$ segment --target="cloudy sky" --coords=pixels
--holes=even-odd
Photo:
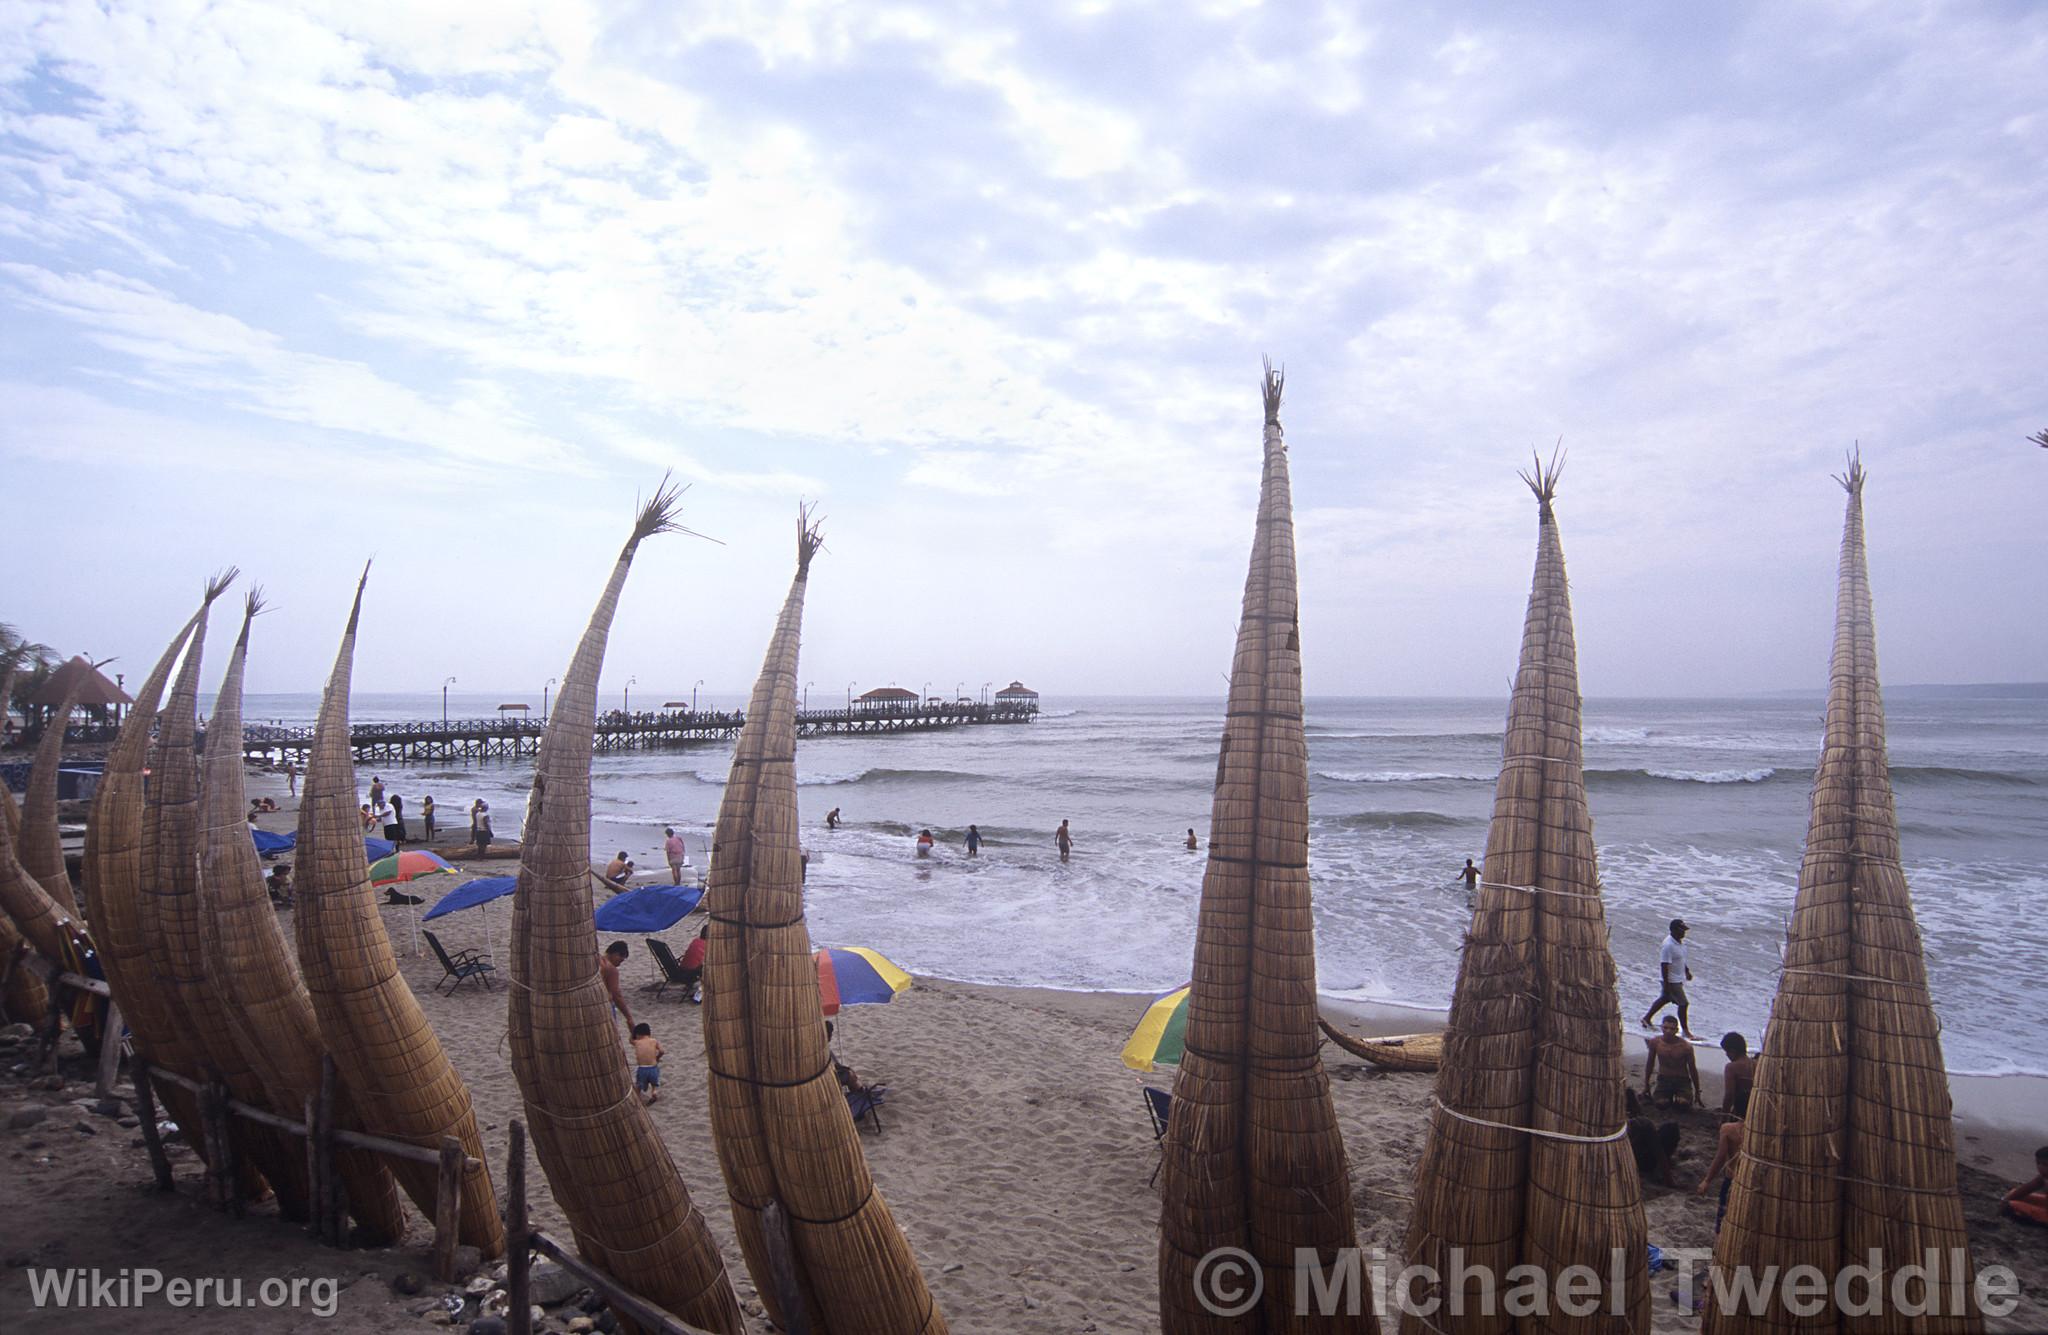
[[[0,617],[39,639],[146,667],[213,567],[236,562],[270,590],[251,688],[310,690],[324,675],[360,562],[375,556],[357,684],[374,690],[537,692],[563,666],[640,496],[673,469],[701,541],[668,537],[644,550],[614,632],[605,689],[744,691],[792,566],[798,500],[821,505],[830,543],[812,578],[804,673],[819,689],[1025,680],[1049,693],[1220,693],[1258,483],[1260,355],[1285,363],[1311,694],[1500,693],[1514,663],[1536,517],[1515,470],[1562,438],[1569,459],[1559,503],[1589,694],[1681,694],[1823,686],[1846,449],[1862,443],[1883,664],[1893,683],[2048,678],[2048,454],[2024,439],[2048,423],[2048,7],[2035,4],[1586,5],[617,3],[7,3],[0,13],[0,484],[7,558]]]

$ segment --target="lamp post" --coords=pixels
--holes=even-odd
[[[448,676],[442,685],[443,701],[443,713],[444,733],[448,728],[448,686],[455,683],[457,679],[453,676]]]
[[[921,705],[930,699],[930,687],[931,683],[928,681],[924,683],[923,691],[920,702]]]
[[[816,683],[807,681],[804,686],[803,699],[803,708],[807,709],[808,689]]]
[[[985,706],[989,703],[988,694],[993,682],[985,682],[982,695],[982,702]]]
[[[623,711],[630,718],[630,687],[638,682],[636,677],[630,677],[624,687],[623,706]]]
[[[693,684],[692,691],[692,701],[691,710],[693,715],[697,712],[698,692],[698,688],[704,684],[704,679],[699,679]]]
[[[849,712],[851,707],[852,695],[853,688],[858,683],[850,681],[847,687],[847,705]]]
[[[552,686],[559,680],[551,677],[544,685],[543,725],[547,722],[549,709],[549,692]]]

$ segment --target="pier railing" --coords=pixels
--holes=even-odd
[[[462,761],[513,758],[537,753],[546,722],[521,718],[476,718],[353,724],[349,743],[358,762]],[[800,710],[796,717],[799,737],[871,735],[995,724],[1028,724],[1038,715],[1036,703],[953,701],[934,701],[919,705]],[[593,744],[598,751],[656,748],[732,739],[745,722],[743,711],[614,711],[598,716]],[[313,728],[246,723],[243,748],[246,756],[304,761],[312,746]]]

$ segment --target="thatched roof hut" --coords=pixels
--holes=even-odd
[[[1880,1259],[1875,1291],[1885,1298],[1875,1316],[1846,1317],[1833,1306],[1801,1321],[1776,1303],[1759,1312],[1715,1311],[1706,1328],[1713,1335],[1737,1335],[1794,1328],[1935,1334],[1981,1332],[1956,1171],[1950,1091],[1910,892],[1903,873],[1889,773],[1864,536],[1861,461],[1853,458],[1842,481],[1848,493],[1839,565],[1835,631],[1823,746],[1813,780],[1808,834],[1776,997],[1747,1113],[1744,1145],[1714,1256],[1717,1271],[1814,1264],[1831,1282],[1844,1265],[1865,1265],[1874,1250]],[[1894,1268],[1922,1265],[1929,1251],[1943,1261],[1930,1299],[1938,1315],[1910,1316],[1891,1298]]]
[[[798,525],[798,565],[750,699],[718,816],[706,899],[710,928],[703,978],[705,1040],[712,1128],[741,1250],[771,1318],[786,1331],[805,1318],[819,1335],[941,1335],[947,1327],[900,1229],[872,1180],[830,1057],[812,948],[805,921],[795,773],[798,656],[808,569],[823,540],[804,514]]]
[[[855,698],[852,703],[854,710],[879,711],[915,707],[922,701],[918,693],[892,685],[872,689]]]
[[[1185,1040],[1163,1159],[1159,1269],[1161,1326],[1167,1332],[1295,1329],[1297,1257],[1310,1252],[1330,1274],[1357,1243],[1345,1151],[1320,1058],[1313,920],[1308,864],[1308,762],[1303,720],[1297,578],[1287,454],[1278,416],[1284,378],[1267,365],[1262,484],[1225,717],[1196,940]],[[1204,1298],[1203,1271],[1217,1248],[1247,1250],[1263,1271],[1264,1287],[1256,1309],[1225,1316]],[[1378,1329],[1368,1296],[1360,1311],[1315,1322],[1316,1330],[1370,1332]]]
[[[127,706],[134,703],[117,683],[109,679],[83,655],[71,658],[49,673],[29,696],[27,704],[52,710],[62,705],[68,697],[73,707],[103,710]]]
[[[539,749],[523,837],[511,930],[511,989],[508,1005],[508,1046],[539,1159],[584,1259],[695,1326],[733,1334],[743,1329],[741,1313],[722,1256],[634,1085],[619,1024],[600,976],[591,884],[591,771],[598,682],[611,623],[637,547],[646,538],[672,530],[677,493],[665,484],[640,512],[566,671]]]
[[[1403,1312],[1404,1335],[1509,1330],[1512,1320],[1482,1298],[1516,1264],[1534,1264],[1551,1277],[1585,1264],[1600,1278],[1599,1313],[1625,1312],[1625,1330],[1649,1330],[1646,1229],[1637,1174],[1625,1133],[1625,1072],[1618,1004],[1583,774],[1581,705],[1568,581],[1553,502],[1558,474],[1556,460],[1526,477],[1539,502],[1539,541],[1479,891],[1457,978],[1405,1245],[1407,1261],[1453,1273],[1452,1253],[1489,1277],[1470,1279],[1430,1318]],[[1623,1293],[1606,1290],[1621,1257]]]

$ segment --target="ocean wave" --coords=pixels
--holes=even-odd
[[[1495,776],[1488,774],[1479,774],[1396,770],[1368,771],[1316,770],[1316,777],[1342,783],[1418,783],[1441,782],[1492,782]]]
[[[797,779],[797,786],[832,786],[858,784],[873,781],[962,781],[982,779],[983,775],[949,770],[923,769],[870,768],[854,771],[800,773]],[[696,770],[691,775],[697,782],[723,786],[729,777],[725,771]]]
[[[1374,811],[1350,814],[1337,818],[1330,823],[1343,828],[1358,829],[1409,828],[1449,828],[1469,824],[1484,823],[1484,816],[1470,820],[1432,811]]]
[[[1894,766],[1889,769],[1893,781],[1912,784],[1960,781],[2019,787],[2040,787],[2040,780],[2031,777],[2006,771],[1991,771],[1968,768],[1933,766]]]
[[[1768,766],[1740,770],[1732,769],[1704,771],[1651,769],[1619,771],[1590,771],[1589,774],[1630,776],[1639,774],[1658,780],[1712,784],[1745,783],[1762,783],[1772,779],[1777,771]]]
[[[1584,729],[1584,741],[1588,743],[1611,744],[1646,742],[1650,737],[1650,730],[1646,727],[1592,726]]]
[[[1354,731],[1323,731],[1311,725],[1306,733],[1311,744],[1318,741],[1365,740],[1403,743],[1416,742],[1484,742],[1498,745],[1502,735],[1500,731],[1443,733],[1412,733],[1381,731],[1368,732]]]

